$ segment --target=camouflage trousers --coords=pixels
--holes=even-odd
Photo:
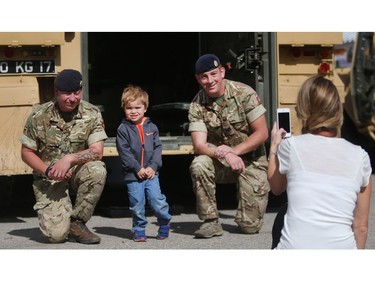
[[[42,178],[36,178],[33,184],[33,188],[36,200],[33,210],[37,211],[40,229],[44,235],[48,238],[50,242],[55,243],[63,242],[68,236],[70,229],[70,222],[71,218],[76,218],[86,222],[90,219],[94,211],[96,205],[100,198],[105,184],[107,172],[104,163],[100,161],[94,161],[73,167],[73,175],[69,181],[55,181]],[[75,201],[74,205],[71,203],[70,192],[75,195]]]
[[[237,195],[238,205],[235,218],[235,221],[240,227],[244,233],[252,234],[259,232],[263,224],[263,218],[268,202],[268,196],[270,188],[267,178],[267,169],[268,163],[265,156],[260,157],[246,166],[246,170],[240,174],[234,173],[226,162],[222,163],[216,159],[203,155],[195,157],[190,166],[190,170],[194,192],[196,196],[196,205],[198,217],[202,220],[219,218],[216,199],[216,183],[236,183],[237,189]]]

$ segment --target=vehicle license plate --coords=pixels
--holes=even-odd
[[[55,73],[55,61],[53,60],[18,60],[16,61],[0,61],[0,74],[20,74],[24,73],[43,74]]]

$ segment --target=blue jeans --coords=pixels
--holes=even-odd
[[[129,208],[132,213],[133,219],[133,224],[132,231],[136,231],[145,230],[146,226],[148,222],[145,213],[146,196],[148,201],[148,204],[154,213],[157,218],[159,225],[163,225],[168,224],[171,219],[171,215],[169,213],[169,206],[166,201],[166,197],[161,192],[158,176],[155,176],[152,180],[150,179],[135,181],[125,181],[128,189],[128,194],[129,198],[130,208]]]

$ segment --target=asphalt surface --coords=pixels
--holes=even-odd
[[[36,217],[27,217],[5,218],[0,219],[1,249],[269,249],[271,244],[271,236],[272,222],[276,213],[267,213],[265,220],[265,224],[259,234],[255,235],[246,235],[241,233],[234,221],[234,210],[221,210],[220,216],[224,231],[222,236],[209,239],[195,239],[193,233],[199,227],[201,223],[195,214],[190,214],[182,213],[178,215],[174,215],[171,225],[170,237],[162,241],[156,239],[158,227],[154,216],[148,217],[149,221],[146,231],[148,238],[146,243],[138,243],[131,241],[131,230],[132,223],[131,218],[110,218],[96,215],[88,222],[87,226],[102,238],[101,243],[96,245],[84,245],[73,242],[68,242],[61,244],[49,244],[41,234]]]
[[[202,224],[192,208],[187,208],[171,205],[171,211],[173,218],[171,224],[171,230],[169,239],[161,241],[156,239],[158,227],[155,217],[150,213],[148,217],[149,221],[146,231],[148,238],[147,242],[143,243],[136,243],[131,240],[131,231],[132,221],[129,213],[126,207],[122,208],[113,208],[109,211],[95,214],[87,224],[89,228],[101,237],[101,243],[94,245],[83,245],[78,243],[70,242],[59,244],[52,244],[48,243],[39,230],[36,214],[32,211],[18,212],[16,216],[3,215],[0,219],[0,249],[145,249],[258,249],[270,249],[272,241],[272,227],[278,208],[269,208],[264,217],[264,225],[258,234],[250,235],[243,234],[234,221],[235,209],[220,209],[220,219],[223,226],[224,234],[221,236],[208,239],[195,239],[193,233]],[[375,208],[374,203],[371,206],[369,230],[369,234],[366,249],[375,249]],[[375,192],[372,192],[372,202],[374,202]],[[373,186],[375,181],[375,177],[373,174]]]
[[[169,239],[161,241],[155,239],[158,227],[154,216],[148,216],[149,222],[146,232],[148,239],[145,243],[131,241],[131,219],[126,209],[115,209],[97,212],[87,224],[89,228],[101,237],[101,244],[87,245],[70,242],[59,244],[49,244],[41,234],[35,214],[30,208],[13,210],[12,214],[0,215],[0,254],[1,276],[18,280],[39,280],[43,276],[48,276],[56,280],[122,280],[127,278],[144,280],[148,279],[157,280],[240,280],[247,278],[274,280],[301,280],[301,275],[306,280],[328,280],[369,279],[373,274],[372,269],[375,256],[375,237],[375,192],[373,192],[367,246],[365,251],[326,251],[322,250],[306,251],[270,251],[272,239],[272,226],[279,207],[271,207],[265,214],[263,227],[259,233],[254,235],[242,234],[234,221],[235,208],[220,207],[220,219],[223,225],[224,232],[222,236],[205,239],[197,239],[192,235],[201,223],[191,207],[171,206],[173,217]],[[373,174],[373,184],[375,179]]]

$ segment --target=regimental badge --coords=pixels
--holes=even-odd
[[[213,63],[215,67],[218,67],[219,64],[217,60],[214,60]]]

